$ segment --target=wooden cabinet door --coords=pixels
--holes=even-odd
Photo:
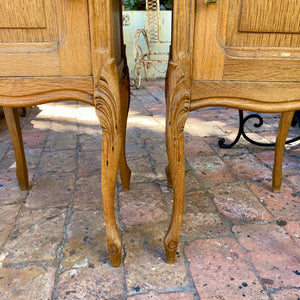
[[[195,40],[201,50],[195,50],[195,58],[200,60],[200,55],[206,55],[212,66],[213,71],[205,70],[204,75],[205,79],[228,80],[265,81],[299,81],[300,75],[300,0],[219,0],[218,5],[206,5],[197,0],[196,27]],[[196,40],[201,39],[200,35],[204,36],[204,45]],[[202,78],[198,67],[196,74],[198,78]],[[205,25],[199,24],[205,21]],[[215,62],[219,66],[213,66]]]
[[[87,4],[87,0],[78,0],[74,1],[68,0],[0,0],[0,76],[46,76],[69,75],[91,75],[90,48],[88,21]]]

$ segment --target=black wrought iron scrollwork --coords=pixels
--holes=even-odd
[[[250,119],[256,118],[259,122],[252,124],[255,126],[254,127],[258,128],[262,126],[263,124],[263,118],[258,114],[251,114],[245,117],[244,116],[243,110],[239,110],[239,130],[237,135],[233,142],[229,144],[225,144],[225,139],[221,138],[218,143],[221,148],[230,148],[234,146],[239,140],[242,135],[248,142],[258,146],[271,147],[275,146],[275,143],[263,143],[255,141],[247,136],[244,129],[246,122]],[[300,140],[300,136],[287,140],[285,144],[287,144]],[[297,123],[297,117],[296,113],[292,124],[294,127]]]

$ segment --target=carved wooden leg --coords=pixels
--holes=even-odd
[[[122,117],[120,121],[120,127],[122,131],[121,138],[122,136],[121,152],[120,156],[119,169],[122,185],[123,190],[129,190],[130,184],[131,169],[128,166],[126,159],[125,147],[126,143],[126,134],[127,122],[130,100],[130,94],[129,77],[128,70],[126,67],[125,75],[120,89],[121,101],[121,115]]]
[[[184,145],[184,137],[183,139],[184,126],[189,113],[190,94],[187,88],[187,81],[185,75],[180,67],[173,62],[169,62],[168,71],[166,82],[166,100],[167,98],[166,109],[167,114],[166,121],[166,143],[169,165],[166,169],[169,174],[170,180],[173,186],[173,209],[171,222],[167,233],[165,237],[164,242],[166,253],[166,258],[168,263],[174,263],[177,249],[179,242],[180,232],[182,223],[184,208],[185,184],[185,168]]]
[[[280,122],[278,128],[275,149],[275,156],[273,170],[273,191],[275,192],[279,192],[280,190],[281,185],[282,181],[282,165],[285,147],[285,143],[290,126],[293,118],[294,112],[285,112],[281,114]]]
[[[121,152],[122,140],[122,128],[120,128],[121,110],[118,74],[114,59],[106,61],[101,70],[100,79],[95,88],[95,102],[96,112],[103,130],[102,153],[102,172],[101,176],[102,186],[102,193],[104,212],[107,240],[110,262],[112,266],[117,266],[121,264],[122,246],[120,233],[116,223],[114,208],[115,190],[117,174]]]
[[[25,190],[29,188],[28,175],[26,160],[25,156],[21,130],[18,113],[17,108],[3,107],[4,111],[5,117],[10,134],[15,155],[16,161],[16,174],[20,188],[20,189]]]

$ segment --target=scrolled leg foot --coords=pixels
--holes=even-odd
[[[174,264],[176,260],[176,255],[177,251],[178,243],[177,241],[168,241],[168,237],[166,237],[165,242],[164,240],[166,255],[166,259],[167,263],[172,264]]]

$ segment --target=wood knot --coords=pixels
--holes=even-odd
[[[109,253],[112,255],[117,255],[119,252],[119,250],[117,246],[113,245],[111,245],[109,249]]]
[[[172,241],[170,243],[169,241],[168,248],[171,250],[173,250],[177,248],[178,244],[178,242]]]

